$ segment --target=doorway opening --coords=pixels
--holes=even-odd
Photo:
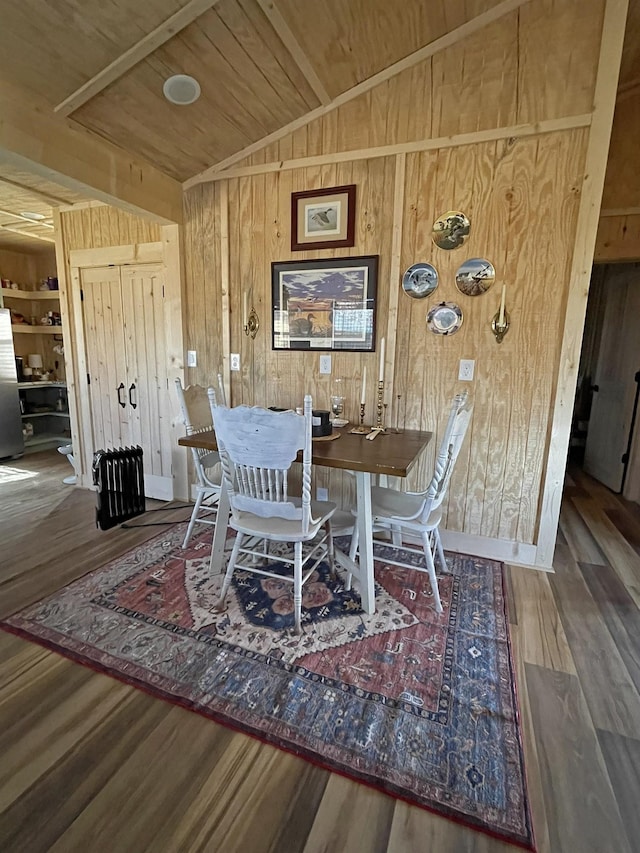
[[[640,334],[638,330],[638,318],[640,314],[640,262],[597,265],[593,267],[581,354],[574,410],[569,461],[582,469],[613,491],[632,501],[640,502],[640,414],[638,410],[640,395]]]

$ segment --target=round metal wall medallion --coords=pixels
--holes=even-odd
[[[434,292],[438,285],[438,274],[436,269],[430,263],[416,263],[407,269],[404,274],[402,280],[402,287],[405,293],[409,296],[416,299],[423,298]]]

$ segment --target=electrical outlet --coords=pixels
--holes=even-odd
[[[230,353],[230,367],[231,371],[240,371],[240,353]]]
[[[331,355],[320,355],[320,363],[319,370],[320,374],[331,374]]]
[[[472,381],[474,376],[475,360],[469,360],[461,359],[459,365],[459,370],[458,379],[465,381]]]
[[[322,488],[318,487],[316,491],[317,501],[328,501],[328,488]]]
[[[197,356],[196,351],[191,351],[187,351],[187,367],[197,367]]]

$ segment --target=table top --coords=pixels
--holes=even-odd
[[[408,430],[397,433],[392,431],[377,435],[374,440],[367,440],[364,435],[356,435],[349,432],[353,425],[349,424],[343,428],[333,431],[340,433],[340,437],[333,440],[313,440],[312,445],[312,460],[313,464],[327,467],[395,476],[406,477],[418,459],[421,452],[430,442],[432,435],[430,431]],[[218,449],[214,431],[208,431],[180,438],[178,442],[181,446],[196,447],[212,450]]]

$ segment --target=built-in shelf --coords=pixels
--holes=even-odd
[[[25,448],[27,448],[42,445],[49,443],[58,442],[69,444],[71,440],[70,436],[65,436],[45,433],[41,433],[25,441]]]
[[[24,324],[12,324],[11,328],[13,333],[28,334],[43,334],[58,335],[62,336],[62,326],[37,325],[33,326]]]
[[[69,418],[69,413],[67,412],[51,411],[47,412],[25,413],[20,416],[24,419],[28,419],[42,417],[58,417]]]
[[[17,382],[18,388],[29,388],[52,387],[66,388],[66,382],[62,381],[32,381],[28,382],[24,381],[22,382]]]
[[[60,296],[58,290],[36,291],[27,291],[18,289],[4,288],[2,290],[2,294],[4,298],[14,298],[28,300],[50,300],[52,299],[59,300]]]

